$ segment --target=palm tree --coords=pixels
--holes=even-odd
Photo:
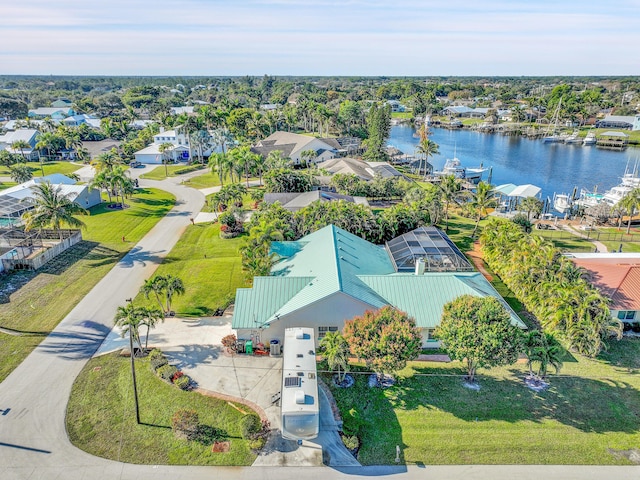
[[[640,209],[640,187],[636,187],[625,195],[619,202],[629,216],[628,218],[626,234],[630,234],[631,221],[634,214],[636,210]]]
[[[12,149],[16,150],[20,150],[20,151],[25,163],[26,163],[27,159],[24,153],[25,148],[30,150],[31,146],[27,141],[23,140],[16,140],[18,141],[14,141],[11,145]],[[43,171],[43,175],[44,177],[44,173]]]
[[[419,144],[416,148],[416,152],[424,156],[425,163],[424,170],[425,179],[428,173],[432,168],[428,168],[430,165],[429,158],[439,153],[439,146],[434,142],[430,140],[425,136],[425,138],[421,140]],[[422,171],[422,161],[421,159],[419,169],[419,173],[423,172]]]
[[[491,185],[482,181],[480,181],[476,187],[475,191],[472,195],[472,199],[470,203],[471,206],[476,213],[476,220],[472,234],[472,237],[475,237],[479,222],[482,218],[487,215],[489,208],[495,207],[496,203],[495,193]]]
[[[448,232],[448,213],[449,207],[452,203],[457,204],[458,200],[461,195],[462,185],[460,180],[453,175],[447,175],[442,177],[440,182],[438,185],[440,189],[442,200],[445,204],[445,231]]]
[[[133,182],[126,174],[126,170],[123,166],[119,165],[112,169],[107,176],[110,189],[116,194],[116,203],[119,195],[122,199],[121,204],[122,208],[126,208],[125,198],[125,194],[127,190],[131,190],[127,187]]]
[[[166,304],[166,308],[167,312],[171,313],[171,306],[172,300],[174,295],[181,295],[185,293],[185,289],[183,281],[178,277],[168,274],[165,278],[166,283],[165,286]]]
[[[158,275],[146,280],[143,285],[140,289],[140,292],[144,294],[145,298],[149,299],[150,295],[153,293],[159,306],[163,313],[165,312],[163,303],[161,297],[164,294],[166,286],[166,278],[163,276]]]
[[[534,375],[533,368],[534,361],[538,363],[538,369],[535,375],[542,380],[546,377],[549,366],[554,367],[555,373],[558,374],[563,364],[562,359],[563,348],[553,334],[546,332],[541,332],[537,330],[529,331],[525,338],[525,346],[530,377]]]
[[[520,209],[526,212],[527,216],[527,220],[530,221],[531,219],[531,214],[540,215],[538,214],[542,213],[543,203],[542,201],[535,197],[525,197],[520,203]]]
[[[147,351],[148,347],[148,343],[149,333],[150,329],[155,327],[156,324],[160,321],[164,321],[164,312],[159,309],[155,308],[143,307],[139,307],[140,321],[140,326],[146,326],[147,330],[145,338],[145,345],[144,350]]]
[[[58,234],[61,241],[62,239],[61,226],[65,224],[71,227],[78,228],[84,228],[85,224],[73,215],[87,215],[88,211],[73,202],[68,196],[63,194],[60,186],[53,186],[48,182],[38,184],[33,188],[34,192],[34,196],[35,208],[24,213],[22,217],[25,222],[25,230],[30,230],[34,228],[41,228],[52,227]]]
[[[134,306],[132,302],[129,302],[125,307],[121,306],[118,306],[114,320],[114,324],[122,328],[121,334],[123,338],[127,334],[131,335],[132,340],[138,344],[141,351],[142,347],[139,331],[139,328],[141,324],[142,316],[140,309]],[[131,356],[134,357],[134,352],[131,352]]]
[[[168,158],[167,153],[168,152],[172,152],[175,147],[176,146],[171,143],[167,142],[161,144],[158,148],[158,149],[161,154],[162,158],[162,163],[164,164],[165,168],[165,177],[168,177],[168,168],[167,166],[170,159]]]
[[[338,379],[338,383],[342,382],[349,369],[349,358],[350,350],[349,345],[344,337],[338,332],[327,332],[320,342],[319,346],[320,346],[323,356],[327,361],[330,370],[337,370]]]
[[[9,166],[10,177],[17,183],[23,183],[28,181],[33,178],[33,173],[30,167],[22,162],[18,164]]]
[[[95,167],[97,172],[106,171],[111,171],[116,165],[120,164],[120,159],[115,149],[112,148],[110,151],[98,155],[95,161]]]

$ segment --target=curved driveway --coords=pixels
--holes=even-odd
[[[203,208],[204,196],[196,190],[178,185],[175,178],[160,182],[142,181],[142,186],[157,187],[173,193],[177,199],[175,208],[164,218],[103,278],[40,345],[0,385],[0,480],[25,479],[62,480],[85,479],[105,480],[126,479],[137,480],[151,478],[155,480],[172,479],[306,479],[349,478],[386,475],[406,479],[500,479],[567,479],[614,478],[620,480],[640,478],[640,467],[473,466],[370,467],[335,469],[324,467],[291,468],[273,467],[193,467],[132,465],[103,459],[87,454],[70,444],[65,429],[65,410],[74,379],[111,329],[114,312],[150,276],[177,241],[192,217]]]

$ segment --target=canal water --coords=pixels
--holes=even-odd
[[[619,183],[628,163],[631,169],[637,161],[640,168],[640,148],[629,147],[624,151],[612,151],[589,146],[545,143],[541,140],[532,140],[520,137],[481,133],[467,130],[453,130],[432,128],[430,138],[439,145],[440,154],[429,159],[436,170],[441,170],[446,160],[455,156],[453,151],[464,167],[478,167],[481,163],[486,167],[492,167],[493,173],[491,183],[497,185],[508,183],[518,184],[532,184],[541,188],[542,199],[552,198],[554,193],[571,193],[574,187],[583,188],[593,191],[604,192]],[[390,137],[387,143],[412,156],[420,140],[414,136],[415,129],[409,126],[400,125],[391,127]],[[488,172],[482,177],[486,182]]]

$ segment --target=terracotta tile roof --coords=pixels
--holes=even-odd
[[[613,258],[597,259],[574,259],[572,261],[587,271],[589,279],[594,286],[600,290],[602,294],[610,298],[613,303],[609,306],[613,310],[640,310],[640,261],[633,259],[617,259]]]

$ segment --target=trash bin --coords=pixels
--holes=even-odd
[[[252,355],[253,353],[253,344],[252,340],[247,340],[245,344],[245,353],[249,355]]]
[[[236,343],[236,349],[237,353],[245,353],[245,346],[246,340],[242,339],[238,339]]]
[[[275,339],[270,341],[270,356],[276,356],[281,354],[281,346],[279,340]]]

